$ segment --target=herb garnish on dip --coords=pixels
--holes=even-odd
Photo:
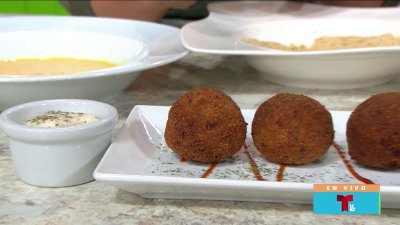
[[[88,123],[98,121],[100,118],[94,115],[77,112],[50,111],[45,113],[44,113],[33,118],[25,122],[26,125],[34,127],[67,127],[85,123]]]

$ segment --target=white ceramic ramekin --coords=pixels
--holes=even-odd
[[[88,182],[93,180],[93,172],[98,163],[109,145],[112,137],[112,130],[118,119],[118,115],[117,111],[113,106],[103,103],[89,100],[67,99],[49,100],[32,102],[15,106],[4,111],[0,116],[0,124],[3,130],[9,137],[9,146],[15,166],[17,174],[21,180],[32,185],[48,187],[62,187],[76,185]],[[102,119],[95,122],[60,128],[49,128],[31,127],[24,125],[24,122],[38,115],[52,110],[56,111],[79,112],[96,115]]]

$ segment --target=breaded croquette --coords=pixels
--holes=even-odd
[[[400,92],[389,92],[375,95],[358,105],[351,115],[347,123],[347,129],[346,134],[348,143],[349,151],[351,158],[361,164],[372,167],[382,169],[400,169]]]
[[[240,150],[245,141],[246,133],[246,124],[239,108],[235,102],[228,96],[222,92],[211,88],[199,88],[191,91],[180,97],[172,106],[169,112],[164,136],[167,144],[177,155],[183,159],[206,163],[218,162],[225,158],[233,155]]]
[[[255,114],[252,125],[252,135],[255,146],[262,155],[267,159],[274,162],[294,165],[305,164],[316,160],[322,157],[327,151],[333,141],[334,133],[332,119],[330,113],[317,101],[309,97],[301,95],[285,93],[280,93],[267,100],[259,106]]]

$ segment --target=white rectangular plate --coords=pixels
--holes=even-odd
[[[94,176],[96,180],[113,185],[121,189],[138,194],[146,198],[204,199],[298,203],[312,204],[312,184],[317,183],[327,184],[338,183],[360,184],[361,182],[354,178],[345,166],[335,148],[331,147],[326,155],[316,162],[301,166],[286,166],[282,182],[275,181],[280,165],[265,160],[254,147],[250,133],[252,120],[255,110],[241,110],[248,125],[246,142],[250,153],[258,166],[260,172],[265,181],[258,181],[254,175],[247,156],[242,148],[234,157],[222,161],[207,178],[200,178],[211,165],[191,162],[182,162],[165,144],[163,135],[168,115],[169,107],[159,106],[135,106],[119,134],[108,150],[95,171]],[[382,207],[391,208],[400,208],[400,171],[382,171],[369,169],[350,161],[357,173],[381,185],[381,193]],[[346,123],[350,112],[340,112],[331,112],[333,118],[335,131],[335,142],[344,148],[348,160],[346,145],[345,132]]]

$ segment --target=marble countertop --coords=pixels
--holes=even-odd
[[[331,215],[317,216],[312,214],[312,205],[244,202],[220,201],[145,199],[137,195],[114,188],[94,181],[86,184],[64,188],[42,188],[28,185],[20,181],[16,175],[13,166],[6,136],[1,131],[0,136],[0,224],[149,224],[300,224],[391,224],[396,225],[400,223],[400,209],[382,209],[381,216],[339,216]],[[115,131],[119,129],[133,107],[138,104],[155,105],[170,105],[182,94],[194,87],[212,87],[222,90],[233,98],[241,108],[255,108],[266,99],[279,92],[301,93],[317,99],[330,110],[352,110],[361,102],[373,94],[386,91],[400,91],[400,77],[387,84],[370,88],[351,90],[316,90],[291,88],[271,83],[243,62],[242,58],[238,56],[224,56],[196,54],[192,53],[178,62],[143,72],[121,96],[105,101],[116,106],[120,113],[120,120]]]

